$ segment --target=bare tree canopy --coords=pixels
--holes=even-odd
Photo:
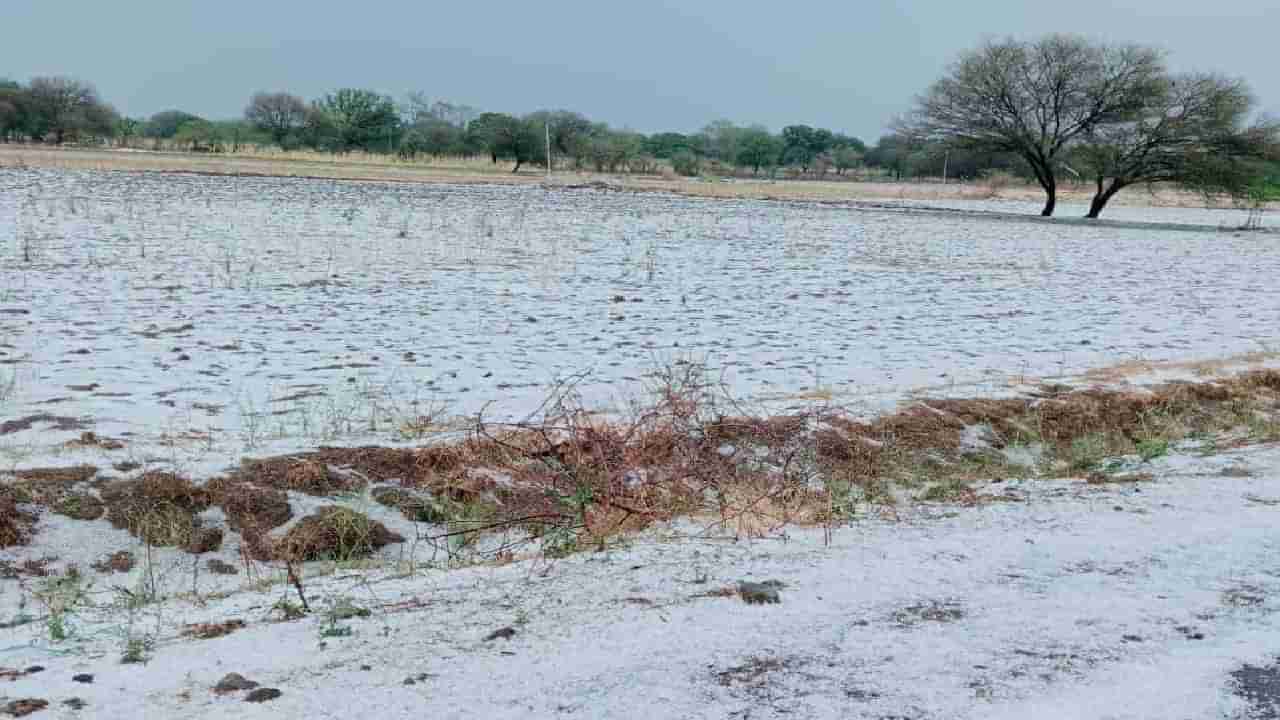
[[[27,93],[32,134],[37,137],[52,135],[57,144],[63,143],[68,137],[81,134],[98,135],[111,135],[116,117],[115,111],[100,100],[97,91],[92,85],[68,77],[36,77],[31,80]]]
[[[1256,161],[1262,160],[1276,146],[1280,125],[1263,121],[1249,125],[1254,100],[1244,81],[1211,74],[1191,74],[1167,77],[1140,110],[1124,121],[1097,125],[1084,134],[1073,154],[1073,162],[1094,177],[1097,189],[1087,217],[1096,218],[1114,195],[1130,185],[1175,182],[1211,194],[1223,193],[1238,197],[1247,193],[1256,175]]]
[[[291,135],[303,127],[307,119],[308,108],[306,103],[302,98],[283,92],[270,93],[266,92],[258,92],[251,99],[244,112],[245,119],[260,130],[269,134],[277,145],[284,146]]]
[[[988,43],[965,54],[918,100],[915,112],[900,123],[902,133],[923,139],[940,140],[972,150],[1015,153],[1025,160],[1048,197],[1042,215],[1052,215],[1056,206],[1057,165],[1074,140],[1104,124],[1125,120],[1145,106],[1151,96],[1159,92],[1166,71],[1159,51],[1134,45],[1115,46],[1094,43],[1080,37],[1054,34],[1030,42],[1011,39]]]

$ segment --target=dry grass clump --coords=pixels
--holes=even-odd
[[[0,485],[0,548],[29,544],[36,521],[35,515],[18,507],[20,503],[28,502],[29,498],[20,494],[17,488],[6,485]]]
[[[206,483],[205,488],[209,493],[213,504],[222,508],[231,529],[238,531],[248,528],[268,530],[281,526],[292,518],[292,510],[286,492],[268,487],[261,487],[228,478],[215,478]]]
[[[338,472],[326,462],[310,454],[264,459],[245,459],[240,468],[233,474],[232,479],[265,487],[299,492],[319,497],[325,497],[360,490],[367,484],[365,480],[352,474]]]
[[[131,571],[135,565],[135,558],[131,552],[122,550],[114,553],[91,565],[92,568],[100,572],[107,573],[125,573]]]
[[[212,535],[201,532],[197,515],[210,505],[208,493],[185,478],[167,472],[149,472],[136,479],[114,483],[102,489],[102,499],[107,509],[107,519],[115,528],[122,529],[152,545],[183,547],[195,552],[214,543]],[[219,534],[217,545],[222,541]]]
[[[95,495],[82,492],[72,492],[61,497],[49,505],[50,509],[54,512],[76,520],[88,521],[97,520],[105,514],[105,504]]]
[[[246,623],[238,618],[218,623],[198,623],[185,625],[180,634],[184,637],[192,637],[198,639],[213,639],[225,636],[246,627]]]
[[[397,487],[386,487],[375,490],[372,495],[373,500],[384,506],[397,510],[407,519],[413,522],[436,523],[442,523],[450,519],[450,513],[438,502],[431,498]]]
[[[302,520],[279,539],[267,534],[290,518],[286,489],[321,495],[360,489],[368,482],[394,483],[374,490],[373,499],[414,521],[444,525],[429,541],[466,539],[480,533],[504,533],[511,542],[536,542],[551,554],[601,546],[615,535],[681,516],[704,522],[706,531],[749,537],[767,535],[788,524],[833,525],[865,509],[890,507],[907,488],[920,500],[969,505],[1013,499],[982,492],[983,480],[1062,472],[1091,477],[1093,483],[1141,480],[1145,475],[1107,477],[1100,460],[1122,454],[1153,460],[1179,440],[1248,428],[1247,440],[1280,439],[1280,372],[1262,371],[1210,383],[1173,383],[1134,391],[1045,387],[1032,397],[1009,399],[925,399],[878,419],[863,422],[836,411],[819,410],[768,417],[741,412],[691,365],[660,375],[650,406],[637,406],[627,419],[605,418],[581,408],[568,391],[554,398],[534,421],[500,424],[479,420],[463,441],[420,448],[326,448],[302,455],[247,461],[233,477],[210,482],[208,490],[242,536],[244,549],[255,559],[301,560],[358,558],[401,538],[360,513],[331,505]],[[1032,457],[1018,466],[1009,457]]]
[[[285,535],[274,542],[272,555],[277,559],[293,562],[302,561],[325,560],[347,561],[368,556],[388,544],[403,542],[403,537],[389,530],[383,525],[354,510],[338,506],[325,506],[297,522]]]

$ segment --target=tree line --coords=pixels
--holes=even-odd
[[[432,99],[417,91],[399,101],[370,89],[342,88],[309,102],[289,92],[257,92],[249,100],[240,119],[215,122],[181,110],[166,110],[145,119],[120,116],[89,83],[67,77],[38,77],[25,84],[0,80],[0,142],[111,142],[129,145],[153,139],[181,149],[210,152],[233,150],[245,145],[274,145],[286,150],[301,149],[338,153],[357,151],[388,154],[410,159],[425,156],[487,157],[493,162],[514,162],[515,171],[526,165],[546,166],[548,141],[556,164],[605,172],[655,172],[661,160],[683,176],[738,168],[756,175],[786,167],[801,175],[841,175],[862,165],[868,149],[859,138],[799,123],[774,134],[761,125],[743,126],[720,120],[695,133],[664,132],[647,134],[611,127],[570,110],[543,110],[520,116],[501,112],[482,112],[471,106]]]
[[[139,144],[206,152],[236,151],[247,145],[339,153],[382,153],[410,160],[425,156],[481,157],[514,163],[514,169],[553,162],[557,167],[612,172],[654,173],[668,169],[685,176],[736,174],[823,178],[865,168],[898,179],[926,176],[971,179],[1001,175],[1019,177],[1039,185],[1047,195],[1043,215],[1053,215],[1062,182],[1089,183],[1095,190],[1088,217],[1096,217],[1116,194],[1129,186],[1174,183],[1206,192],[1265,200],[1280,197],[1280,122],[1256,117],[1256,102],[1244,81],[1210,73],[1172,73],[1160,51],[1137,45],[1112,45],[1056,33],[1032,40],[993,40],[965,53],[915,102],[915,108],[870,148],[859,138],[803,124],[788,125],[776,134],[764,126],[715,121],[696,133],[663,132],[646,134],[615,128],[570,110],[544,110],[522,115],[485,111],[412,92],[402,100],[368,89],[343,88],[310,101],[288,92],[257,92],[250,97],[240,118],[214,122],[180,110],[163,111],[145,119],[120,116],[89,83],[66,77],[36,77],[25,85],[0,79],[0,141]]]

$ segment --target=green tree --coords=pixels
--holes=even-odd
[[[798,165],[803,172],[807,172],[818,153],[814,149],[821,144],[816,138],[814,129],[806,125],[792,125],[784,128],[781,135],[782,143],[782,164]]]
[[[669,132],[663,132],[647,137],[644,141],[644,151],[648,154],[660,159],[671,159],[677,153],[683,151],[695,154],[700,154],[702,143],[699,138],[679,133]]]
[[[847,171],[861,166],[864,154],[851,145],[844,145],[837,148],[833,154],[833,162],[837,171],[837,175],[843,175]]]
[[[0,142],[8,142],[12,137],[20,134],[25,128],[25,118],[26,94],[24,89],[18,82],[0,79]]]
[[[744,167],[751,167],[753,176],[757,174],[762,167],[771,168],[777,163],[782,146],[780,141],[765,128],[758,126],[754,126],[743,131],[737,141],[738,152],[735,163]]]
[[[114,134],[120,146],[127,147],[133,139],[140,136],[145,123],[139,119],[124,117],[120,117],[116,123]]]
[[[390,152],[398,146],[401,129],[400,118],[394,102],[391,98],[369,90],[345,88],[327,95],[316,103],[315,108],[325,116],[333,149],[342,153],[358,148],[370,152],[383,151]]]
[[[203,122],[203,118],[196,115],[179,110],[169,110],[154,114],[147,122],[143,131],[144,135],[149,138],[168,139],[174,138],[183,125],[193,122]]]
[[[718,120],[706,126],[701,133],[703,144],[708,155],[727,164],[732,165],[736,164],[738,160],[744,129],[727,120]]]

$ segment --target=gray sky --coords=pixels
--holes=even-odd
[[[95,83],[105,98],[126,114],[140,117],[174,107],[211,118],[236,117],[253,91],[285,89],[310,99],[342,86],[368,87],[400,97],[411,89],[485,109],[519,113],[547,107],[573,109],[612,125],[644,131],[693,131],[718,118],[770,126],[805,123],[857,134],[870,142],[959,52],[992,35],[1031,36],[1053,31],[1075,32],[1106,40],[1143,42],[1168,50],[1173,68],[1213,70],[1248,78],[1264,109],[1280,116],[1280,77],[1274,61],[1280,5],[1276,0],[1081,0],[1047,3],[1024,0],[902,0],[752,2],[748,0],[633,0],[624,4],[602,0],[489,1],[329,0],[131,0],[127,2],[3,0],[0,75],[24,81],[37,74],[71,74]]]

